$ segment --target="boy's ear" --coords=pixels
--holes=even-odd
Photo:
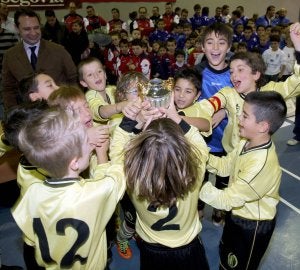
[[[32,93],[31,94],[30,92],[29,97],[31,101],[36,101],[42,98],[40,97],[39,93],[35,92]]]
[[[270,124],[266,121],[263,121],[259,122],[259,132],[262,133],[269,133],[270,128]]]
[[[195,97],[194,101],[196,102],[200,96],[201,95],[201,91],[199,91],[197,95]]]
[[[80,80],[80,84],[84,87],[87,88],[89,86],[82,80]]]
[[[78,171],[79,167],[79,162],[78,164],[79,159],[76,157],[72,159],[69,165],[69,169],[73,171]]]
[[[259,80],[261,76],[261,72],[257,71],[256,71],[254,75],[255,82]]]

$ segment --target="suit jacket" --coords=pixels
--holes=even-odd
[[[60,45],[41,39],[36,68],[36,71],[34,71],[28,58],[22,42],[19,43],[5,52],[3,59],[2,78],[2,91],[3,101],[5,109],[8,109],[13,106],[18,104],[18,85],[21,80],[32,75],[35,72],[42,72],[47,74],[52,77],[57,84],[77,84],[77,73],[76,68],[69,53]]]

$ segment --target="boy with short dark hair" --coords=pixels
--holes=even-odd
[[[188,67],[188,66],[185,62],[185,52],[183,50],[177,49],[175,52],[175,56],[176,62],[172,64],[172,66],[170,68],[170,76],[172,77],[176,76],[175,75],[178,71]]]
[[[116,55],[114,62],[115,62],[115,67],[116,75],[119,77],[123,75],[129,71],[129,66],[132,56],[132,55],[130,51],[130,45],[128,40],[126,39],[121,39],[120,42],[120,53],[117,57]]]
[[[156,25],[156,30],[151,33],[150,33],[149,37],[149,41],[151,44],[155,41],[166,42],[170,35],[169,32],[168,32],[164,29],[165,25],[164,20],[160,18],[160,19],[157,20]]]
[[[247,48],[250,52],[253,48],[257,47],[258,43],[259,43],[257,37],[253,32],[253,30],[251,26],[246,26],[248,25],[244,26],[244,30],[241,38],[239,42],[244,42],[247,44]]]
[[[170,37],[170,39],[169,37],[166,43],[167,51],[162,60],[162,71],[164,71],[160,74],[160,78],[161,78],[165,80],[171,77],[171,66],[176,62],[175,53],[177,46],[176,40],[174,38]]]
[[[240,52],[246,52],[248,51],[247,44],[246,42],[241,42],[237,44],[237,49],[236,47],[235,53]]]
[[[19,84],[19,93],[20,101],[23,103],[33,102],[34,101],[43,99],[46,100],[52,92],[58,89],[58,87],[52,77],[44,73],[37,73],[32,75],[21,80]]]
[[[142,72],[149,80],[151,76],[151,65],[150,61],[148,57],[145,53],[143,49],[144,48],[144,44],[142,40],[138,39],[134,39],[131,43],[131,48],[133,53],[132,58],[131,64],[129,66],[129,70],[132,71]]]
[[[270,48],[263,52],[262,56],[266,65],[267,68],[265,72],[265,78],[267,82],[271,81],[275,81],[276,82],[280,79],[281,79],[284,73],[286,65],[287,59],[287,58],[284,52],[279,48],[280,40],[280,36],[278,35],[271,35],[270,38]]]
[[[280,127],[285,120],[287,109],[284,99],[280,94],[272,91],[252,92],[246,96],[242,114],[240,118],[240,135],[242,139],[236,148],[225,157],[218,157],[210,155],[207,168],[211,172],[219,175],[230,176],[229,185],[223,190],[218,189],[208,182],[200,190],[200,199],[218,209],[230,210],[227,214],[220,247],[220,267],[226,269],[257,269],[270,241],[276,222],[276,206],[279,201],[279,189],[281,178],[281,170],[274,144],[271,139],[271,135]]]

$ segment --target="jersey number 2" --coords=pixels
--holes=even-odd
[[[70,218],[66,218],[58,221],[56,225],[56,231],[58,235],[65,235],[65,231],[66,227],[70,226],[77,231],[78,236],[75,242],[68,252],[64,255],[59,266],[64,267],[68,267],[72,266],[77,259],[82,264],[86,263],[87,259],[80,256],[76,254],[77,250],[85,243],[89,236],[89,229],[88,225],[84,222],[80,220]],[[49,263],[54,262],[50,254],[49,246],[45,230],[42,223],[40,218],[33,218],[33,228],[38,237],[39,241],[40,249],[42,258],[44,262]]]
[[[178,209],[176,205],[174,205],[169,208],[169,212],[167,216],[166,217],[159,220],[152,225],[151,228],[152,229],[156,231],[169,230],[180,230],[180,225],[178,224],[171,224],[165,225],[166,223],[170,221],[177,215]],[[157,208],[150,204],[147,209],[148,211],[152,212],[156,212]]]

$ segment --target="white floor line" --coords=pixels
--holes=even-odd
[[[297,180],[300,181],[300,177],[297,175],[287,170],[282,167],[281,166],[282,171],[283,171],[293,177]]]
[[[292,125],[293,124],[287,121],[286,121],[282,124],[281,128]]]
[[[297,213],[300,214],[300,209],[299,209],[281,197],[280,196],[280,201],[289,207]],[[300,177],[297,175],[287,170],[282,167],[281,166],[282,171],[283,171],[291,176],[297,180],[300,181]]]
[[[280,200],[280,201],[289,207],[297,213],[300,214],[300,209],[299,209],[293,205],[291,204],[287,201],[281,197]]]

